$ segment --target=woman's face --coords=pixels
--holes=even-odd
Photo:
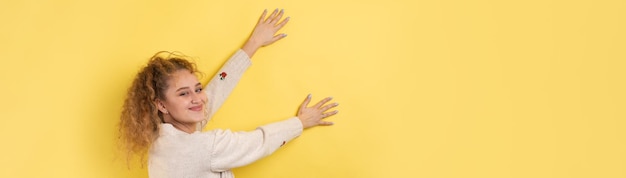
[[[164,94],[165,94],[165,101],[160,101],[159,108],[161,112],[165,113],[178,122],[190,124],[199,122],[205,119],[205,106],[207,99],[206,93],[202,91],[202,86],[195,75],[188,70],[183,69],[175,72],[168,81],[168,87]]]

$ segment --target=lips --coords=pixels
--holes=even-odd
[[[203,105],[200,105],[196,106],[189,108],[190,110],[195,111],[202,111],[203,107]]]

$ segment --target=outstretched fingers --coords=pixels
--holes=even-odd
[[[303,124],[303,128],[308,128],[320,125],[323,126],[329,126],[334,124],[333,122],[325,121],[324,119],[331,116],[336,115],[339,111],[330,109],[337,107],[338,103],[327,104],[333,97],[328,97],[323,99],[316,104],[312,106],[308,106],[311,100],[311,94],[309,94],[300,106],[299,111],[297,116]]]
[[[279,20],[281,20],[284,13],[284,9],[281,9],[278,13],[272,20],[270,23],[272,24],[276,24]]]
[[[334,103],[326,105],[319,109],[323,112],[325,112],[332,108],[336,107],[337,105],[338,107],[338,103]]]
[[[319,125],[324,126],[330,126],[334,124],[333,122],[324,121],[320,121],[319,124]]]
[[[286,25],[290,18],[291,17],[288,17],[286,18],[282,21],[276,26],[276,30],[278,30],[282,29],[282,27]]]
[[[272,22],[277,15],[278,13],[278,9],[275,9],[268,17],[265,21],[265,23],[272,23]]]
[[[332,116],[338,113],[338,111],[337,110],[333,110],[335,111],[327,112],[322,114],[322,119],[324,119],[328,117]],[[319,125],[328,126],[335,124],[332,122],[321,120],[319,120],[318,123]]]
[[[265,9],[262,14],[258,21],[258,24],[265,22],[266,17],[267,13],[267,9]]]
[[[330,112],[324,113],[322,117],[325,118],[335,115],[338,113],[338,110],[335,110]]]
[[[332,100],[332,97],[328,97],[324,99],[319,102],[315,105],[314,104],[314,108],[320,108],[324,105],[331,100]]]
[[[286,34],[282,33],[281,34],[275,35],[268,44],[271,44],[287,36]]]

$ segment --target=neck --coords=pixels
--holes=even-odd
[[[195,132],[197,123],[186,123],[180,122],[174,119],[169,115],[165,115],[164,118],[164,122],[167,123],[171,124],[173,126],[177,129],[179,130],[190,134]]]

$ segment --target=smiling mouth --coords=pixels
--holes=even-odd
[[[190,110],[195,111],[202,111],[203,107],[203,105],[200,105],[196,106],[189,108]]]

